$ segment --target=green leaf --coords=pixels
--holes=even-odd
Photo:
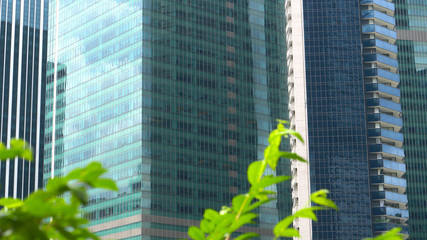
[[[17,139],[13,139],[11,140],[10,141],[10,148],[8,149],[2,144],[0,142],[0,160],[15,159],[13,158],[17,157],[31,161],[32,159],[32,154],[31,147],[29,144],[22,140]]]
[[[327,194],[330,192],[326,189],[323,189],[311,194],[311,201],[312,201],[317,204],[335,209],[336,210],[338,210],[338,208],[333,201],[327,198]]]
[[[279,234],[286,229],[291,225],[293,221],[296,217],[293,215],[287,217],[278,223],[276,225],[274,228],[273,233],[274,231],[275,236],[284,236]]]
[[[289,180],[291,178],[288,176],[280,176],[276,177],[272,175],[268,175],[268,176],[263,177],[260,182],[260,183],[255,186],[262,189],[264,188],[272,185],[275,184]]]
[[[252,211],[252,210],[257,208],[262,205],[267,203],[273,200],[275,200],[275,198],[269,198],[267,199],[258,201],[250,205],[246,208],[245,207],[244,213],[247,212]]]
[[[253,185],[259,182],[258,177],[260,176],[260,172],[262,169],[262,164],[264,164],[260,161],[255,161],[249,165],[247,174],[248,176],[248,181]]]
[[[300,237],[299,231],[293,228],[287,228],[282,230],[275,236],[280,237]]]
[[[268,146],[264,152],[264,155],[265,159],[270,167],[271,167],[271,169],[275,170],[279,159],[280,159],[281,155],[281,153],[278,146]]]
[[[253,221],[252,220],[258,216],[257,214],[253,213],[247,213],[242,215],[241,215],[239,219],[238,220],[233,222],[229,229],[232,233],[233,232],[237,230],[242,226],[246,224],[253,223]]]
[[[300,218],[307,218],[311,219],[315,221],[317,221],[317,218],[314,212],[314,211],[319,210],[326,209],[322,207],[310,207],[308,208],[304,208],[298,211],[294,214],[295,217]]]
[[[188,231],[188,235],[193,239],[196,240],[204,240],[205,238],[205,234],[198,228],[194,226],[191,226]]]
[[[308,163],[309,162],[295,153],[285,152],[281,152],[281,157],[290,159],[294,159],[302,162]]]
[[[82,187],[78,187],[71,185],[69,188],[72,194],[75,198],[79,200],[79,202],[85,205],[88,201],[88,195],[86,189],[87,188]]]
[[[218,212],[212,209],[206,209],[203,216],[205,219],[213,221],[219,217],[220,216]]]
[[[99,179],[95,181],[93,187],[97,188],[101,188],[115,191],[119,191],[118,190],[116,183],[113,180],[109,179]]]
[[[24,202],[18,199],[10,198],[3,198],[1,199],[0,200],[0,206],[4,206],[6,208],[11,209],[21,207],[24,203]]]
[[[215,226],[209,221],[205,219],[203,219],[202,221],[201,219],[200,225],[200,229],[205,233],[211,233],[214,229]]]
[[[257,237],[260,235],[256,233],[245,233],[241,235],[236,238],[233,239],[236,240],[244,240],[252,238]]]
[[[247,196],[245,195],[237,195],[239,196],[235,196],[232,200],[232,207],[235,212],[239,212],[240,209]]]

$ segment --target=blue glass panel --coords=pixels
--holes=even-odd
[[[396,53],[398,52],[398,49],[396,45],[393,45],[389,43],[376,39],[367,39],[363,40],[363,46],[366,47],[375,47],[383,49],[391,52]]]
[[[361,10],[362,19],[375,18],[385,22],[389,23],[393,25],[395,25],[395,21],[394,17],[392,17],[386,14],[379,12],[375,10],[363,10],[362,12]]]
[[[384,159],[380,159],[376,160],[370,160],[370,167],[373,168],[379,168],[383,167],[389,169],[390,169],[401,172],[406,172],[406,168],[405,164],[400,163]]]
[[[374,231],[379,232],[383,232],[393,229],[391,228],[400,227],[402,230],[399,232],[405,234],[409,234],[409,227],[407,225],[403,225],[390,223],[375,223],[374,226]]]
[[[407,203],[408,202],[407,197],[405,194],[401,194],[392,192],[384,191],[375,191],[371,193],[372,199],[380,200],[381,199],[385,199],[397,202]]]
[[[368,132],[368,136],[373,137],[380,136],[398,141],[404,142],[403,141],[403,134],[401,133],[396,132],[384,129],[378,128],[374,128],[376,129],[369,129]]]
[[[395,39],[397,38],[397,34],[396,32],[380,26],[372,24],[367,24],[369,25],[363,25],[362,28],[362,32],[365,33],[373,33],[373,32],[390,37],[391,38]]]
[[[401,178],[393,177],[385,175],[377,175],[375,176],[370,176],[371,183],[383,183],[387,184],[404,188],[406,188],[407,184],[406,185],[406,180]]]
[[[374,207],[372,210],[374,215],[385,215],[399,217],[407,218],[409,217],[409,213],[408,210],[402,210],[397,208],[387,207]]]
[[[370,62],[377,61],[390,66],[397,68],[398,66],[398,61],[394,59],[390,58],[380,54],[364,54],[363,57],[365,62]]]
[[[397,156],[404,157],[404,150],[401,148],[396,147],[385,144],[375,144],[373,145],[369,145],[369,151],[372,153],[378,153],[382,152],[393,155]]]
[[[366,87],[366,91],[370,92],[371,91],[378,91],[391,95],[395,96],[400,98],[400,90],[396,88],[392,87],[379,83],[375,83],[371,84],[367,84]]]
[[[365,76],[369,77],[373,77],[377,76],[383,78],[388,79],[397,83],[401,82],[400,81],[400,78],[398,74],[393,73],[382,69],[373,68],[371,69],[366,69],[364,70]]]
[[[396,111],[401,112],[401,105],[397,103],[387,100],[380,98],[374,98],[372,99],[367,99],[367,106],[378,106],[390,109]]]
[[[361,2],[362,6],[364,4],[370,4],[372,3],[377,5],[388,9],[392,11],[396,10],[395,9],[395,5],[393,3],[383,0],[362,0]]]

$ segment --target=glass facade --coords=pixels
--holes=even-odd
[[[0,198],[4,197],[25,198],[29,193],[42,186],[42,172],[44,124],[44,115],[47,39],[47,0],[22,0],[18,1],[2,0],[0,4],[0,16],[1,20],[0,31],[0,107],[1,115],[0,122],[1,142],[8,146],[10,139],[17,138],[25,139],[32,147],[34,151],[34,161],[30,162],[19,159],[0,162]]]
[[[97,190],[91,192],[89,205],[84,208],[85,214],[92,222],[91,229],[100,235],[109,238],[139,239],[143,236],[152,239],[185,238],[187,227],[197,223],[206,208],[219,209],[221,205],[228,204],[234,194],[247,191],[246,170],[249,163],[262,157],[269,133],[278,118],[287,119],[286,53],[284,27],[284,1],[262,0],[222,0],[218,1],[184,0],[119,1],[109,0],[61,1],[51,0],[49,6],[49,40],[47,81],[46,119],[45,150],[45,166],[44,183],[53,176],[60,176],[91,161],[99,161],[109,169],[108,176],[117,182],[120,190],[116,193]],[[261,217],[255,226],[264,234],[282,215],[290,212],[290,191],[288,185],[280,185],[278,190],[280,194],[279,200],[260,209]],[[287,163],[279,167],[280,173],[289,173]]]
[[[396,0],[396,19],[399,53],[398,57],[401,81],[402,101],[402,107],[404,122],[404,146],[406,157],[408,189],[407,192],[408,196],[410,239],[419,240],[427,238],[427,235],[425,230],[427,213],[426,205],[427,199],[427,186],[425,182],[427,174],[427,131],[427,111],[426,113],[427,105],[427,2],[422,0]]]
[[[365,101],[362,46],[362,27],[360,2],[352,0],[329,1],[308,0],[303,2],[306,81],[308,134],[309,151],[311,192],[326,188],[331,191],[330,197],[339,207],[340,211],[322,211],[317,213],[319,221],[312,223],[312,239],[361,239],[372,235],[371,203],[370,198],[367,132]]]

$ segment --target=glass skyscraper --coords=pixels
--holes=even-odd
[[[50,0],[49,5],[49,24],[47,78],[44,178],[45,184],[50,177],[66,175],[72,169],[86,165],[89,161],[99,161],[109,169],[108,176],[116,181],[120,189],[117,193],[98,190],[90,192],[90,204],[82,209],[91,221],[90,229],[105,238],[124,239],[153,239],[186,238],[187,226],[196,225],[206,208],[219,209],[221,205],[229,204],[232,196],[247,191],[246,169],[250,162],[261,158],[270,132],[278,119],[287,119],[287,107],[285,19],[283,1],[267,0],[129,0],[125,1],[105,0],[101,1],[91,0]],[[281,215],[290,212],[290,186],[279,185],[279,202],[273,202],[259,210],[261,218],[253,227],[263,235],[271,235],[271,228]],[[284,173],[288,167],[283,162],[279,172]]]
[[[47,44],[47,0],[20,0],[16,1],[8,0],[1,0],[0,5],[0,16],[1,20],[0,31],[0,109],[1,113],[0,124],[1,140],[5,145],[9,145],[11,139],[16,138],[25,139],[32,146],[34,153],[34,161],[30,162],[19,159],[12,159],[5,162],[0,162],[0,198],[7,197],[24,198],[31,192],[42,187],[43,161],[44,114]]]
[[[396,7],[397,33],[397,45],[399,48],[399,65],[401,80],[402,102],[402,108],[404,123],[404,133],[405,141],[404,146],[406,157],[407,172],[406,176],[408,183],[408,199],[409,213],[410,239],[419,240],[427,238],[427,234],[425,230],[427,211],[427,186],[426,182],[427,174],[427,87],[427,2],[422,0],[396,0]]]
[[[290,110],[291,127],[299,131],[308,142],[304,145],[292,139],[291,150],[309,159],[310,165],[292,162],[292,174],[294,178],[292,182],[293,208],[298,211],[309,200],[310,192],[323,188],[330,189],[331,197],[341,211],[323,211],[318,214],[319,222],[314,222],[304,219],[294,222],[294,226],[301,230],[302,239],[360,239],[381,234],[395,227],[401,227],[404,238],[408,237],[408,212],[405,175],[406,171],[403,146],[400,82],[397,57],[398,53],[395,13],[395,4],[386,0],[338,1],[287,0],[285,4],[287,24],[286,28],[288,51],[288,83],[290,91]]]

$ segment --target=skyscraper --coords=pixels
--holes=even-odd
[[[348,0],[337,1],[287,0],[285,4],[287,24],[286,28],[288,52],[288,83],[290,91],[289,106],[291,125],[307,139],[307,145],[292,140],[291,144],[292,150],[307,158],[311,165],[294,162],[292,166],[293,179],[292,184],[294,208],[299,209],[304,203],[309,201],[309,193],[324,187],[331,191],[331,197],[340,208],[340,212],[330,211],[318,212],[319,222],[304,220],[294,222],[295,226],[301,230],[302,239],[360,239],[374,235],[378,235],[394,227],[401,227],[403,236],[408,237],[408,218],[404,156],[399,83],[397,35],[395,27],[395,5],[391,2],[383,0],[364,0],[360,1]]]
[[[32,145],[34,152],[34,161],[30,162],[19,159],[0,162],[0,197],[24,198],[31,192],[42,186],[44,120],[44,114],[47,42],[47,0],[31,0],[21,1],[1,0],[0,5],[0,16],[1,20],[0,33],[0,91],[1,95],[0,99],[1,115],[0,124],[1,140],[5,145],[9,144],[11,139],[16,138],[24,139]]]
[[[67,1],[52,0],[49,4],[49,47],[48,51],[45,150],[45,181],[54,176],[60,176],[91,161],[99,161],[110,170],[108,175],[116,181],[120,192],[92,191],[89,205],[83,209],[92,223],[90,229],[105,238],[148,239],[185,238],[188,226],[197,224],[205,208],[217,208],[228,203],[234,195],[247,190],[246,169],[250,162],[262,156],[269,134],[277,118],[287,119],[286,52],[284,26],[284,2],[269,0],[218,0],[166,0],[130,1],[96,0]],[[290,192],[287,186],[281,185],[279,200],[260,209],[261,216],[255,230],[265,235],[271,234],[270,229],[280,216],[290,211]],[[286,166],[282,165],[279,172],[286,172]]]
[[[402,108],[404,123],[404,133],[405,141],[404,146],[406,157],[405,157],[407,168],[406,176],[408,183],[408,199],[409,213],[410,239],[419,240],[427,238],[427,234],[425,230],[427,211],[426,207],[427,201],[427,187],[426,183],[427,173],[427,115],[426,111],[427,107],[427,2],[421,0],[415,1],[397,0],[396,3],[397,37],[398,37],[397,44],[399,48],[398,61],[399,59],[399,69],[401,80],[402,102]]]

